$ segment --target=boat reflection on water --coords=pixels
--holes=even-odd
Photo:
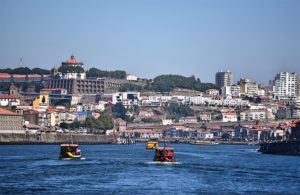
[[[81,155],[81,151],[82,150],[78,149],[78,144],[61,144],[61,147],[59,159],[62,160],[80,160],[84,159],[84,157],[83,159]]]

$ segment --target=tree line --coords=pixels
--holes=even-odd
[[[195,76],[185,77],[186,76],[176,75],[161,75],[154,78],[153,81],[148,81],[146,86],[144,87],[131,83],[127,84],[123,84],[119,89],[121,92],[124,91],[145,91],[166,92],[172,92],[175,88],[179,88],[188,89],[204,92],[208,89],[217,89],[217,88],[214,84],[210,83],[202,83],[198,77],[196,80]]]
[[[17,74],[41,74],[39,75],[46,74],[46,75],[50,74],[50,71],[45,69],[37,68],[29,69],[31,68],[25,67],[18,67],[20,68],[10,69],[12,68],[0,69],[0,73]]]
[[[119,79],[126,79],[126,71],[121,70],[109,71],[101,70],[97,68],[95,68],[93,67],[86,71],[87,77],[107,77]]]

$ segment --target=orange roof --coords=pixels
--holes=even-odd
[[[24,74],[13,74],[13,76],[12,74],[13,78],[26,78],[26,75]]]
[[[0,97],[0,99],[18,99],[21,97],[18,95],[13,95],[5,94],[1,94]]]
[[[77,61],[74,56],[75,55],[71,55],[71,58],[66,61],[65,63],[76,64],[82,63],[78,61]]]
[[[48,109],[48,112],[51,113],[55,112],[59,112],[60,111],[54,108],[54,109],[49,108],[51,109]]]
[[[0,73],[0,78],[10,78],[12,76],[10,74],[6,73]]]
[[[5,109],[1,108],[0,109],[0,115],[18,115],[16,113],[10,110]]]
[[[42,76],[38,74],[37,74],[30,74],[29,73],[28,78],[38,78]]]

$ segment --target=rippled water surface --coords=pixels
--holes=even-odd
[[[205,146],[178,144],[172,145],[175,149],[176,160],[180,163],[169,165],[153,164],[153,151],[145,151],[145,142],[134,145],[80,145],[86,160],[77,161],[73,160],[69,161],[58,160],[59,146],[51,145],[0,146],[0,193],[22,194],[35,193],[68,193],[89,194],[93,193],[104,194],[159,194],[163,193],[178,194],[223,193],[227,194],[238,193],[252,193],[299,194],[300,188],[300,157],[287,156],[264,155],[257,152],[257,146],[237,146],[229,145]]]

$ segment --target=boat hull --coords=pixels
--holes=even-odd
[[[259,151],[266,154],[270,154],[287,155],[293,155],[300,156],[300,140],[293,140],[291,141],[286,141],[267,143],[262,143],[260,146],[260,147]]]

